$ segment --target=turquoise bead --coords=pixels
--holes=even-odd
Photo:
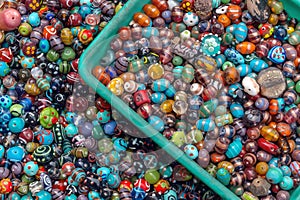
[[[255,59],[253,59],[250,63],[250,68],[255,72],[260,72],[260,71],[269,67],[267,63],[261,59],[257,58]]]
[[[12,105],[12,101],[11,97],[7,95],[2,95],[4,96],[0,96],[0,106],[4,108],[10,108]]]
[[[97,169],[97,173],[102,179],[102,180],[106,181],[108,176],[110,173],[110,169],[106,167],[102,167]]]
[[[234,29],[233,33],[235,37],[235,38],[238,42],[242,42],[246,39],[248,34],[248,30],[247,26],[244,22],[240,22],[242,23],[237,24]]]
[[[175,87],[174,89],[173,85],[171,85],[165,90],[164,94],[165,92],[166,96],[170,98],[174,97],[174,96],[176,92]]]
[[[225,154],[229,159],[230,157],[230,159],[235,157],[239,155],[242,150],[243,144],[242,146],[241,138],[236,138],[228,147],[228,148]]]
[[[212,100],[206,101],[201,107],[200,105],[199,114],[200,118],[206,118],[210,116],[215,110],[218,105],[218,100],[216,99],[210,99]]]
[[[159,32],[157,28],[153,27],[144,27],[142,33],[143,37],[148,38],[150,38],[152,36],[159,36]]]
[[[166,79],[157,79],[159,80],[155,80],[152,84],[151,87],[153,91],[158,92],[162,92],[168,89],[170,85],[170,81],[169,81]]]
[[[224,54],[220,54],[216,56],[215,59],[215,60],[217,64],[217,68],[220,69],[225,61],[226,61],[226,58]]]
[[[156,93],[151,94],[151,101],[156,104],[160,104],[166,100],[166,96],[165,94],[160,92],[156,92]]]
[[[72,194],[70,195],[65,197],[65,200],[76,200],[77,198],[78,197],[74,194]]]
[[[236,65],[245,63],[244,57],[236,50],[232,48],[227,48],[224,53],[225,57],[226,55],[227,60],[232,62]]]
[[[163,131],[164,129],[164,123],[162,119],[157,116],[153,116],[155,115],[151,116],[148,118],[149,125],[150,124],[155,130],[159,131]]]
[[[294,185],[293,180],[292,178],[288,176],[284,176],[282,180],[279,185],[281,189],[285,190],[289,190],[293,188]]]
[[[177,198],[177,193],[173,190],[170,190],[166,191],[163,195],[163,200],[177,200],[178,196]]]
[[[281,182],[283,179],[283,174],[281,170],[279,169],[281,168],[276,167],[272,167],[270,168],[269,168],[266,175],[266,179],[267,179],[269,183],[273,184],[277,184]]]
[[[25,154],[25,149],[20,146],[16,146],[9,148],[6,153],[6,156],[7,160],[8,160],[12,162],[19,162],[24,158]]]
[[[230,111],[233,116],[233,117],[238,118],[240,118],[244,116],[244,110],[243,106],[239,103],[232,103],[230,107]]]
[[[9,65],[5,62],[1,61],[0,62],[0,77],[3,77],[7,75],[10,71]]]
[[[271,167],[278,167],[279,158],[274,157],[274,158],[271,159],[268,164],[270,168]]]
[[[36,175],[39,169],[39,168],[38,164],[34,163],[36,162],[30,161],[26,163],[24,167],[24,171],[26,175],[31,176],[32,176]]]
[[[292,172],[291,174],[291,169],[287,166],[281,166],[280,168],[284,176],[291,176]]]
[[[0,144],[0,159],[2,159],[4,155],[5,151],[5,150],[4,146]]]
[[[40,49],[42,53],[47,53],[50,49],[50,44],[47,39],[41,39],[39,43],[39,49]]]
[[[239,65],[236,67],[240,73],[240,76],[243,77],[250,73],[252,73],[252,70],[248,64],[243,64]]]
[[[184,68],[183,66],[176,66],[172,71],[173,74],[175,79],[180,79],[182,77],[182,73]]]
[[[18,118],[12,118],[9,122],[8,126],[10,131],[13,133],[20,133],[23,129],[25,125],[25,122],[23,118],[22,118],[16,117]]]
[[[114,189],[118,188],[119,184],[120,186],[121,179],[119,175],[114,173],[110,173],[107,178],[107,183],[109,187]]]
[[[41,21],[39,16],[37,12],[32,12],[28,17],[28,22],[29,22],[31,26],[35,27],[39,26]]]
[[[99,110],[99,112],[97,114],[97,119],[98,119],[100,123],[107,123],[110,119],[110,112],[106,110]]]
[[[186,145],[184,148],[184,151],[187,156],[191,159],[196,159],[198,156],[198,150],[194,145],[188,144],[190,145]]]
[[[90,191],[88,194],[88,199],[90,200],[99,199],[103,200],[102,199],[100,196],[99,192],[95,191]]]
[[[229,184],[231,177],[230,173],[224,168],[220,168],[217,172],[216,176],[219,181],[224,185],[229,185]]]
[[[67,137],[71,138],[78,134],[78,129],[74,124],[70,124],[66,127],[65,128],[65,133]]]
[[[207,132],[210,131],[214,130],[216,126],[214,120],[213,120],[209,118],[205,119],[201,119],[197,121],[196,126],[199,130]]]

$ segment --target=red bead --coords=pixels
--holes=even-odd
[[[0,51],[0,60],[6,62],[6,63],[10,63],[12,61],[13,57],[13,55],[10,49],[11,48],[1,48]]]
[[[140,106],[145,103],[151,103],[151,101],[149,97],[148,92],[145,90],[140,90],[136,92],[135,92],[133,96],[133,99],[136,105],[139,106]]]

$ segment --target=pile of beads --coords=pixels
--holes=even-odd
[[[140,137],[137,130],[127,128],[132,126],[120,117],[118,113],[111,111],[110,105],[92,91],[81,79],[78,73],[78,67],[79,57],[84,50],[126,1],[114,1],[102,0],[84,1],[57,0],[39,1],[33,0],[11,1],[0,1],[0,34],[0,173],[0,199],[45,199],[70,200],[77,199],[81,200],[108,199],[169,199],[177,196],[182,199],[206,197],[203,199],[218,198],[211,190],[195,179],[180,165],[168,157],[165,152],[158,149],[150,139]]]
[[[208,1],[204,0],[162,1],[152,0],[152,4],[145,4],[143,11],[135,13],[129,26],[120,28],[116,37],[111,41],[107,56],[92,71],[93,75],[113,93],[121,98],[154,128],[185,152],[187,156],[196,161],[212,175],[243,199],[290,199],[289,191],[300,184],[299,174],[300,160],[299,154],[300,80],[300,25],[295,18],[288,17],[281,2],[274,0],[265,1],[217,0]]]

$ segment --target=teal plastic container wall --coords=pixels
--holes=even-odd
[[[236,200],[241,198],[237,196],[226,187],[214,178],[195,162],[191,160],[178,148],[174,144],[170,142],[150,125],[125,103],[119,98],[113,94],[100,82],[92,75],[92,69],[99,64],[99,62],[105,55],[110,46],[110,42],[117,33],[120,27],[127,26],[132,19],[135,12],[140,12],[145,4],[151,3],[151,0],[129,0],[113,19],[109,23],[105,28],[94,40],[81,56],[79,66],[79,72],[84,81],[119,112],[141,131],[180,163],[196,177],[209,187],[221,197],[226,200]],[[300,0],[284,0],[284,5],[290,15],[300,19]],[[300,200],[300,187],[299,187],[291,193],[291,200]]]

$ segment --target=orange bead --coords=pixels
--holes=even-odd
[[[229,5],[227,11],[226,15],[232,20],[236,20],[236,19],[240,18],[240,17],[242,14],[242,10],[240,6],[236,5]]]
[[[152,4],[146,4],[143,8],[143,10],[147,16],[149,16],[151,18],[155,18],[159,17],[160,13],[160,12],[157,7]]]
[[[145,27],[150,26],[151,22],[151,19],[145,14],[140,12],[136,12],[138,13],[135,13],[133,18],[135,22],[139,24],[140,26]]]
[[[211,161],[214,163],[218,163],[225,160],[226,158],[227,157],[223,154],[213,153],[211,155]]]
[[[295,66],[299,69],[300,65],[300,57],[297,57],[294,61]]]
[[[238,43],[240,44],[236,45],[236,50],[240,52],[242,54],[250,54],[254,52],[256,47],[253,43],[249,42],[241,42],[243,43]]]
[[[278,113],[279,109],[278,101],[276,99],[272,99],[269,104],[269,113],[272,115],[276,115]]]
[[[267,163],[265,162],[260,162],[258,163],[257,164],[255,169],[256,171],[259,175],[265,175],[267,173],[268,169],[269,168]]]
[[[105,68],[101,66],[95,66],[97,67],[93,68],[92,73],[99,81],[105,85],[107,85],[110,81],[110,76],[105,72]]]
[[[222,24],[223,24],[224,27],[226,27],[230,25],[231,23],[231,21],[227,15],[223,14],[222,14],[218,17],[217,21]]]
[[[291,153],[295,150],[296,146],[296,144],[294,140],[288,140],[288,143],[290,148],[290,152],[288,153]]]
[[[152,4],[156,6],[160,11],[161,12],[162,12],[168,9],[169,7],[168,2],[165,0],[152,0]]]
[[[276,129],[277,125],[277,123],[275,122],[271,122],[267,125],[270,127],[274,129]]]
[[[283,136],[287,137],[291,135],[292,131],[292,130],[289,124],[282,122],[278,123],[278,124],[276,128],[277,132],[282,136]]]

